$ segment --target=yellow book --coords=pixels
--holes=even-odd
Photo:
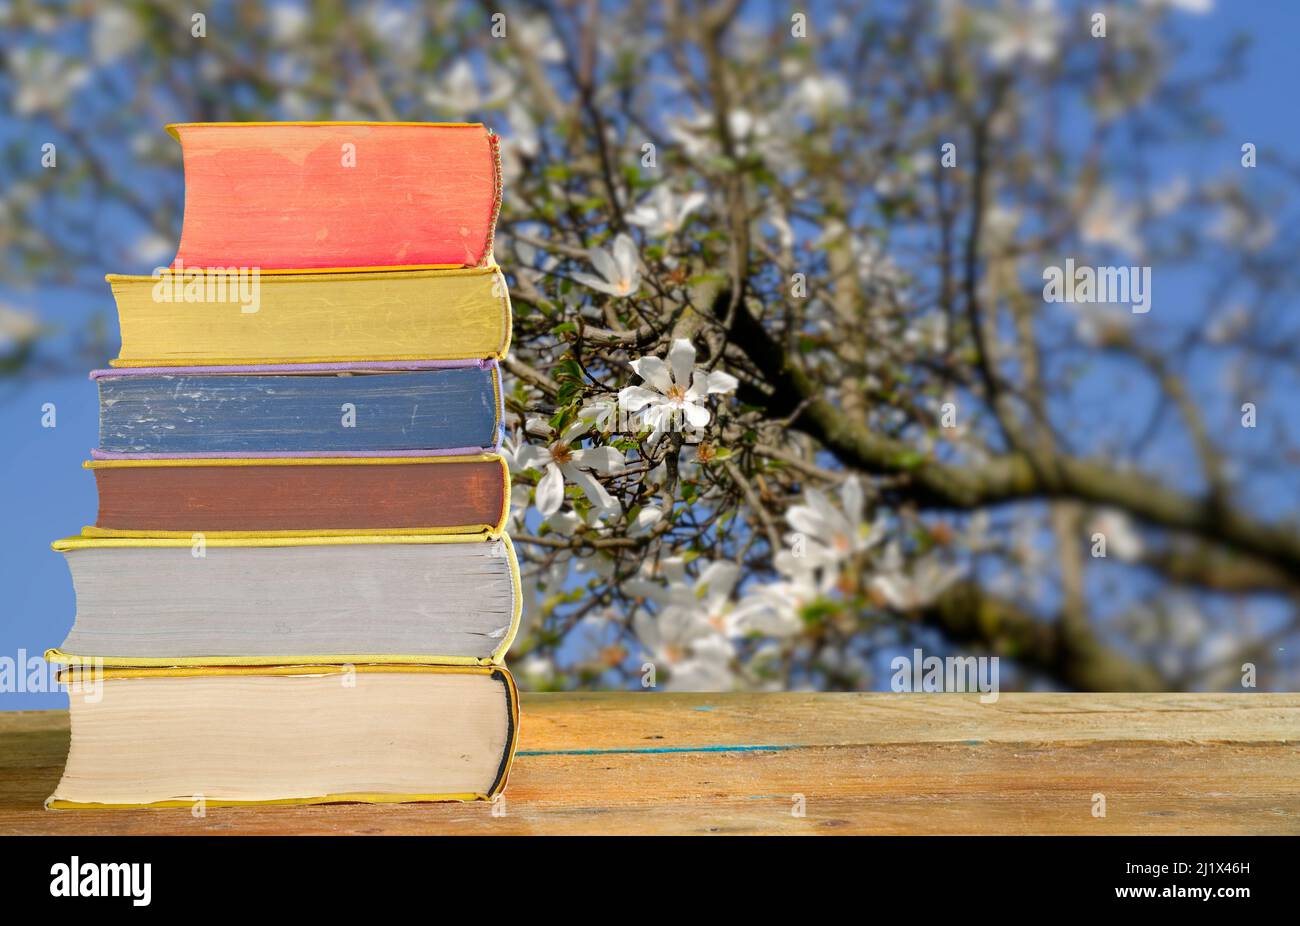
[[[63,646],[45,654],[53,662],[115,666],[258,666],[288,664],[390,664],[499,665],[518,630],[522,600],[518,567],[509,535],[381,534],[295,536],[195,534],[187,537],[70,537],[52,545],[66,556],[77,598],[77,618]]]
[[[285,665],[262,667],[146,668],[73,668],[59,673],[69,690],[71,741],[64,775],[45,807],[52,809],[155,807],[201,808],[230,805],[489,800],[503,790],[517,743],[518,695],[510,674],[502,667]]]
[[[314,272],[240,270],[228,267],[225,272],[169,268],[148,276],[107,275],[117,305],[122,337],[121,355],[111,365],[121,367],[485,359],[502,358],[510,347],[511,311],[507,286],[497,266],[478,268],[373,272],[336,271]]]

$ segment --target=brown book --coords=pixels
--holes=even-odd
[[[291,532],[472,533],[502,530],[508,510],[508,470],[499,455],[432,457],[174,459],[162,460],[95,460],[84,464],[95,473],[99,497],[97,526],[85,530],[86,535],[130,536],[227,532],[273,534]]]

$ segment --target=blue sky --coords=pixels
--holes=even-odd
[[[96,442],[96,390],[83,372],[57,372],[17,382],[0,381],[0,432],[5,439],[0,461],[0,588],[0,659],[16,659],[23,650],[29,657],[61,642],[71,625],[76,602],[62,557],[50,550],[49,543],[94,521],[96,505],[93,478],[80,465]],[[1190,65],[1201,62],[1235,30],[1253,37],[1246,78],[1218,90],[1211,102],[1224,121],[1222,148],[1199,147],[1170,155],[1165,170],[1203,177],[1229,170],[1237,164],[1240,140],[1255,141],[1264,157],[1269,150],[1300,151],[1300,129],[1293,117],[1298,69],[1293,37],[1300,33],[1300,3],[1283,0],[1221,0],[1209,16],[1179,16],[1177,26],[1191,41]],[[104,366],[115,351],[116,321],[107,284],[97,294],[79,290],[33,289],[19,279],[0,283],[0,301],[38,310],[43,320],[70,332],[84,330],[96,316],[109,323],[110,349],[85,365]],[[64,706],[66,699],[62,694],[0,693],[0,711]],[[1163,283],[1161,297],[1175,303],[1181,295],[1193,295],[1201,284],[1192,274]],[[41,139],[27,139],[24,125],[0,119],[0,140],[25,138],[38,153]],[[102,272],[149,272],[156,260],[129,266],[105,265]],[[56,407],[57,427],[42,428],[42,407],[49,402]],[[132,153],[123,139],[119,164],[128,167]],[[1294,423],[1297,413],[1287,409],[1288,418]],[[178,122],[189,114],[177,112]]]

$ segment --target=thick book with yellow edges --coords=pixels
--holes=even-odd
[[[498,665],[517,632],[521,608],[520,580],[514,552],[507,535],[372,534],[301,536],[220,536],[197,533],[187,537],[72,537],[52,544],[68,561],[77,598],[76,622],[61,648],[46,653],[50,661],[115,666],[174,666],[396,663]]]
[[[496,454],[431,457],[315,457],[91,460],[83,464],[95,477],[100,502],[96,524],[83,529],[82,537],[191,537],[197,533],[219,537],[264,536],[447,534],[500,534],[509,512],[510,480],[505,460]]]
[[[169,268],[148,276],[107,275],[116,302],[121,330],[121,354],[110,364],[116,367],[436,360],[442,361],[502,358],[510,347],[511,309],[507,287],[499,269],[492,267],[381,272],[330,271],[326,272],[211,271]]]
[[[49,809],[225,806],[229,805],[490,800],[503,789],[517,743],[518,695],[505,668],[359,664],[181,668],[70,668],[59,673],[69,689],[71,742],[63,777],[46,804]]]

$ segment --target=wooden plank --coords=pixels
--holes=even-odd
[[[1226,695],[1172,694],[1005,694],[992,704],[981,704],[977,695],[851,694],[801,693],[763,694],[631,694],[621,692],[526,696],[526,749],[569,748],[576,743],[587,748],[629,748],[654,744],[656,736],[675,745],[758,743],[794,745],[829,745],[982,741],[999,742],[1082,742],[1102,740],[1295,742],[1300,739],[1300,695],[1254,694]]]
[[[1266,833],[1300,834],[1300,695],[1119,695],[1005,694],[993,705],[965,695],[819,694],[684,695],[612,693],[524,695],[521,750],[499,817],[485,804],[209,809],[204,819],[179,811],[45,812],[39,807],[59,777],[68,741],[64,712],[0,713],[0,833],[703,833]],[[1106,817],[1093,817],[1094,794],[1106,796]],[[802,795],[804,815],[795,815],[797,795]]]

